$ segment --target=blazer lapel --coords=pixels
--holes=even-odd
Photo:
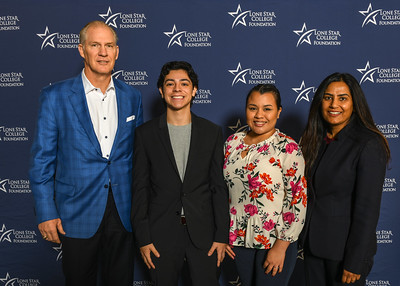
[[[71,89],[72,93],[68,96],[71,103],[73,109],[79,121],[86,132],[86,134],[98,153],[101,155],[101,149],[93,127],[88,108],[85,94],[82,81],[81,74],[76,77]]]
[[[159,126],[159,132],[157,132],[159,136],[160,142],[161,142],[174,169],[177,175],[180,176],[179,173],[173,152],[172,146],[170,140],[167,123],[166,117],[166,113],[165,113],[160,117]]]

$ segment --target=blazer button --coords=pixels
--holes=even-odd
[[[176,211],[176,215],[180,215],[181,212],[180,211]]]
[[[107,184],[103,186],[105,187],[103,188],[106,188],[107,190],[108,186]]]
[[[111,163],[111,161],[108,161],[107,164],[110,165]]]

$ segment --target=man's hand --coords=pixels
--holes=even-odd
[[[160,255],[153,244],[154,243],[152,243],[139,248],[143,260],[148,268],[149,269],[155,269],[155,266],[152,261],[151,257],[151,253],[153,253],[157,258],[161,256]]]
[[[208,253],[208,256],[211,256],[214,252],[216,249],[217,253],[217,266],[218,268],[224,259],[226,249],[228,245],[224,243],[214,242],[213,243]]]
[[[233,250],[233,246],[229,245],[227,245],[226,249],[226,253],[233,259],[234,259],[236,254],[235,254]]]
[[[342,283],[353,283],[360,279],[361,275],[359,274],[355,274],[348,271],[344,269],[343,272],[342,279]]]
[[[59,238],[58,233],[65,235],[66,234],[63,229],[61,221],[62,220],[58,218],[56,219],[45,221],[43,222],[38,225],[39,230],[43,238],[44,239],[51,242],[57,243],[61,243]]]

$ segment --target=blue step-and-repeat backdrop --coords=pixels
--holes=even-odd
[[[41,88],[51,83],[74,76],[82,70],[83,64],[77,50],[79,30],[89,21],[102,20],[115,28],[119,36],[120,56],[115,67],[114,76],[139,89],[143,96],[145,121],[160,114],[164,109],[155,85],[161,66],[170,60],[186,60],[192,64],[199,76],[199,88],[193,107],[193,112],[222,126],[226,137],[237,130],[245,128],[244,112],[245,96],[251,87],[260,83],[272,83],[277,85],[283,97],[283,110],[277,128],[298,140],[305,125],[310,104],[318,84],[328,75],[337,71],[351,73],[358,79],[366,95],[376,123],[389,142],[392,153],[392,160],[385,179],[380,220],[377,230],[378,250],[373,268],[366,284],[400,286],[400,207],[400,196],[396,185],[400,178],[399,154],[400,150],[400,2],[396,0],[345,0],[329,1],[321,0],[209,1],[186,1],[124,0],[110,1],[0,0],[0,285],[58,286],[64,284],[61,268],[62,247],[42,240],[36,223],[28,172],[28,164],[38,108],[38,99]],[[233,263],[228,257],[222,266],[221,285],[240,285]],[[136,258],[134,285],[150,285],[142,260]],[[292,285],[302,285],[302,262],[299,258]],[[189,285],[184,275],[180,284]]]

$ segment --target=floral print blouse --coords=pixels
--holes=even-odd
[[[306,189],[307,189],[304,173],[304,160],[300,148],[294,140],[276,129],[275,133],[267,139],[257,144],[247,145],[243,141],[248,132],[239,132],[230,136],[225,143],[224,179],[229,189],[230,213],[230,228],[229,241],[231,245],[249,248],[268,249],[272,247],[276,239],[292,242],[296,241],[304,225],[307,201]],[[242,152],[246,150],[249,152],[242,159]]]

